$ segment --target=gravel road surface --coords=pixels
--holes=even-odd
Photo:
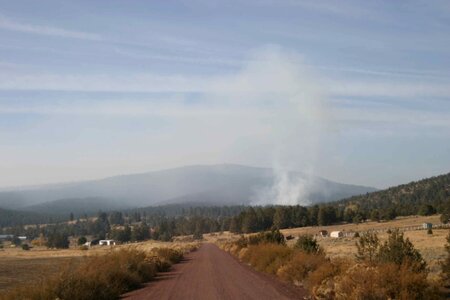
[[[187,255],[181,263],[174,265],[170,272],[162,273],[153,281],[147,284],[144,288],[127,293],[122,297],[129,300],[160,299],[206,300],[223,299],[256,299],[260,300],[271,299],[302,299],[306,294],[305,290],[283,283],[272,276],[260,273],[241,263],[234,257],[212,244],[204,244],[200,249]]]

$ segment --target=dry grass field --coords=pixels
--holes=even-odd
[[[0,291],[10,289],[26,283],[38,282],[43,277],[57,273],[71,264],[76,263],[86,256],[99,255],[105,254],[111,251],[127,247],[135,247],[141,250],[150,250],[154,248],[165,247],[180,249],[192,245],[196,243],[175,242],[177,243],[154,241],[146,241],[146,242],[126,244],[127,245],[119,245],[111,247],[105,246],[97,246],[93,247],[88,250],[79,250],[78,248],[64,249],[48,249],[45,247],[35,247],[28,251],[24,251],[19,247],[14,248],[6,247],[0,250]]]
[[[432,216],[419,216],[401,217],[389,222],[369,222],[358,224],[346,224],[327,226],[305,227],[280,230],[286,236],[291,235],[295,237],[304,234],[308,234],[317,235],[320,230],[351,232],[363,232],[369,230],[382,230],[420,226],[424,223],[440,224],[439,215]],[[445,247],[446,239],[449,229],[433,229],[433,235],[428,235],[426,230],[405,231],[405,237],[409,238],[416,248],[420,251],[430,268],[430,278],[436,278],[441,270],[440,263],[446,256]],[[319,244],[324,248],[327,255],[332,258],[339,257],[354,258],[357,250],[355,244],[359,238],[351,237],[339,238],[321,237],[317,237]],[[205,235],[205,239],[211,242],[215,242],[230,241],[240,236],[226,232],[222,234]],[[388,235],[385,231],[378,234],[381,241],[384,241]],[[293,245],[297,239],[288,241],[288,245]]]
[[[360,224],[346,224],[329,226],[307,227],[281,230],[284,235],[292,235],[296,237],[302,234],[318,234],[319,230],[352,232],[363,232],[369,230],[379,230],[399,228],[404,228],[420,226],[424,223],[440,224],[439,215],[432,216],[420,216],[402,217],[392,221],[386,222],[368,222]],[[440,261],[446,257],[445,246],[449,229],[433,229],[433,235],[428,235],[426,230],[419,230],[405,231],[404,236],[410,239],[414,246],[420,251],[430,268],[430,277],[436,277],[440,271]],[[356,248],[355,244],[358,238],[347,237],[343,238],[317,237],[318,242],[325,250],[329,257],[342,257],[353,258],[356,253]],[[388,234],[385,232],[377,234],[382,242],[387,238]],[[291,240],[290,243],[295,243],[295,240]]]

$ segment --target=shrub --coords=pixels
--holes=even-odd
[[[170,264],[174,264],[179,262],[181,261],[183,257],[183,253],[179,250],[177,250],[169,248],[154,248],[153,250],[152,248],[152,253],[162,260],[163,260],[170,263]]]
[[[433,233],[432,229],[430,227],[427,231],[428,236],[429,235],[432,235]]]
[[[21,245],[22,241],[16,236],[14,236],[11,241],[12,244],[16,246],[17,246]]]
[[[353,263],[348,260],[342,259],[336,259],[332,261],[328,260],[324,263],[318,266],[318,268],[310,273],[308,277],[305,281],[305,285],[313,296],[318,299],[335,299],[335,294],[334,279],[341,274],[347,271]]]
[[[287,262],[291,257],[293,253],[292,249],[282,245],[274,244],[261,244],[259,245],[252,245],[248,247],[248,249],[242,256],[243,261],[250,263],[256,270],[272,274],[275,274],[281,266]]]
[[[300,235],[294,247],[300,250],[310,254],[318,254],[323,253],[323,250],[319,245],[315,238],[311,235]]]
[[[448,212],[443,212],[440,217],[440,221],[445,224],[447,224],[449,222],[450,218],[450,213]]]
[[[273,231],[261,232],[256,235],[250,236],[248,239],[248,244],[250,245],[254,245],[266,243],[271,243],[276,244],[285,245],[285,239],[283,234],[278,230],[271,230]]]
[[[324,255],[311,254],[301,251],[297,251],[287,263],[278,270],[277,275],[283,279],[298,285],[305,279],[307,278],[309,274],[317,269],[321,265],[327,262]]]
[[[86,243],[87,241],[86,237],[82,236],[78,238],[77,243],[78,245],[82,245]]]
[[[201,240],[203,239],[203,235],[200,231],[196,231],[193,235],[193,239],[196,240]]]
[[[436,290],[429,284],[426,278],[427,274],[424,272],[412,272],[408,262],[399,265],[392,263],[384,263],[377,265],[363,264],[357,264],[350,268],[343,274],[337,278],[335,285],[336,299],[438,299],[439,297]]]
[[[26,251],[30,250],[30,246],[27,244],[22,244],[22,249]]]
[[[446,247],[447,252],[447,256],[446,260],[442,263],[442,274],[445,286],[450,286],[450,231],[447,237],[447,243],[445,247]]]

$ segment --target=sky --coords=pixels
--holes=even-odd
[[[203,0],[181,1],[20,1],[0,1],[0,187],[72,181],[155,170],[193,164],[214,164],[229,163],[297,170],[336,181],[382,188],[449,172],[450,168],[450,5],[448,1],[299,1],[291,0],[207,1]]]

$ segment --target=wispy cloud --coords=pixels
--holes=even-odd
[[[99,41],[104,39],[100,35],[86,32],[69,30],[57,27],[37,25],[19,22],[10,19],[2,16],[0,16],[0,29],[15,31],[20,32],[40,35],[60,37],[64,38],[68,38],[88,40]]]
[[[204,75],[162,75],[154,73],[106,74],[71,74],[41,73],[31,70],[19,70],[15,72],[8,71],[0,72],[0,90],[43,90],[76,91],[141,92],[198,92],[203,93],[221,90],[231,94],[235,92],[245,92],[245,78],[236,78],[235,76],[223,75],[210,76]],[[377,97],[405,98],[412,97],[419,97],[426,98],[439,97],[448,98],[450,94],[450,86],[447,81],[402,80],[392,81],[388,79],[364,80],[350,79],[346,80],[338,79],[330,79],[317,83],[323,90],[332,96]],[[238,87],[244,89],[231,91],[229,83],[239,79],[241,85],[233,85],[234,90]],[[277,90],[269,90],[270,86],[260,86],[262,92],[277,92]],[[253,63],[261,63],[261,60],[255,59]],[[284,88],[276,86],[278,90]],[[238,63],[230,61],[229,63]]]
[[[343,80],[330,82],[329,87],[330,93],[337,96],[375,97],[388,97],[397,98],[420,97],[444,97],[448,98],[450,95],[450,86],[448,83],[420,82],[415,81],[403,82],[381,81],[380,80],[374,81],[359,81],[355,80],[343,81]]]

